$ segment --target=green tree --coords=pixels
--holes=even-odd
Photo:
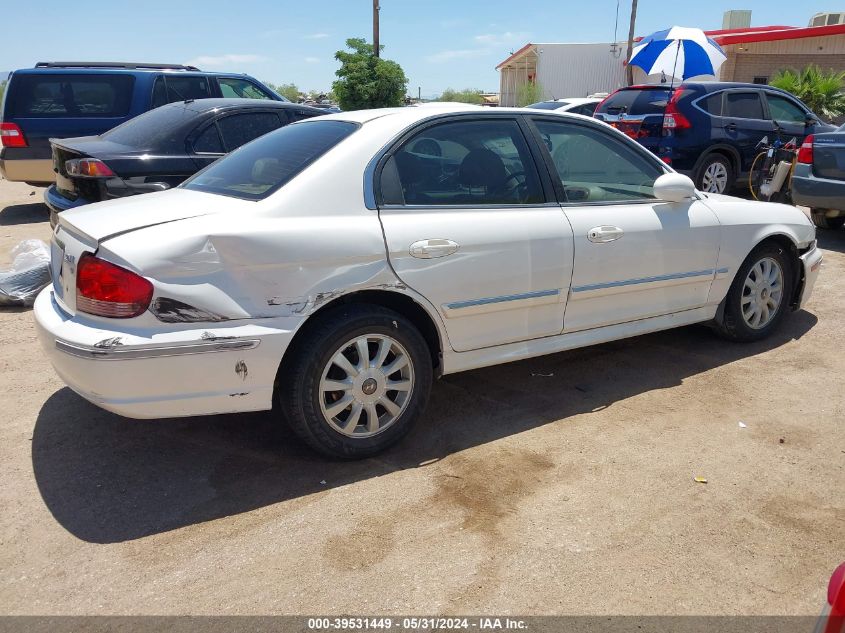
[[[479,105],[483,103],[483,99],[480,90],[472,89],[466,89],[458,91],[451,88],[446,88],[437,100],[447,102],[459,102]]]
[[[535,103],[542,100],[542,95],[543,91],[541,85],[535,81],[533,82],[529,81],[519,86],[517,93],[517,106],[522,107]]]
[[[3,98],[7,82],[8,81],[4,80],[0,83],[0,103],[2,103]]]
[[[792,69],[784,69],[775,74],[769,85],[788,91],[800,99],[813,111],[817,114],[830,119],[837,117],[845,113],[845,95],[842,90],[845,85],[845,72],[831,70],[825,71],[816,65],[810,65],[799,72]]]
[[[342,110],[351,110],[401,106],[404,102],[408,81],[401,67],[396,62],[373,55],[373,47],[362,38],[346,39],[346,46],[353,51],[338,51],[335,56],[342,66],[335,72],[339,79],[333,83],[332,89]]]
[[[295,103],[299,101],[300,95],[300,91],[296,84],[291,83],[277,85],[275,89],[277,93],[285,97],[291,101]]]

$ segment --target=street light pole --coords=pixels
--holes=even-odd
[[[637,9],[637,0],[632,0],[632,4],[628,37],[626,61],[626,73],[627,85],[633,85],[633,68],[629,63],[632,55]]]
[[[374,56],[378,58],[380,53],[379,38],[379,0],[373,0],[373,42]]]

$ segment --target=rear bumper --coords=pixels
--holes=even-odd
[[[42,347],[60,377],[75,392],[103,409],[131,418],[148,419],[265,410],[272,408],[272,397],[278,366],[300,320],[293,318],[266,319],[209,324],[184,324],[182,330],[164,324],[160,332],[127,327],[118,320],[106,330],[102,319],[95,321],[81,315],[71,316],[62,310],[55,301],[52,287],[47,287],[36,299],[34,311],[37,333]]]
[[[820,178],[813,175],[811,165],[797,164],[795,170],[792,181],[792,199],[795,204],[812,208],[829,209],[845,211],[845,181]]]
[[[823,257],[821,252],[817,247],[813,246],[811,250],[800,257],[802,263],[804,276],[804,281],[799,298],[797,309],[804,308],[811,295],[819,273],[821,268]]]
[[[92,202],[83,198],[79,198],[72,200],[61,195],[58,191],[54,183],[44,191],[44,203],[54,212],[61,212],[68,209],[86,205]]]
[[[48,184],[54,182],[55,178],[55,174],[53,170],[52,160],[48,159],[25,159],[7,158],[5,152],[0,159],[0,175],[7,180],[11,181],[26,182],[37,184]]]

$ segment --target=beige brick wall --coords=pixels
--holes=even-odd
[[[799,70],[811,64],[815,64],[824,69],[830,69],[840,71],[845,71],[845,54],[771,54],[729,53],[728,58],[722,68],[721,81],[752,82],[755,76],[771,78],[777,71],[786,68]]]

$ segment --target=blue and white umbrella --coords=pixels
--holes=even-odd
[[[656,32],[644,38],[634,49],[629,64],[640,67],[646,74],[662,73],[668,76],[684,79],[700,75],[715,75],[718,69],[726,59],[725,53],[717,43],[707,37],[701,29],[674,26],[672,28]]]

